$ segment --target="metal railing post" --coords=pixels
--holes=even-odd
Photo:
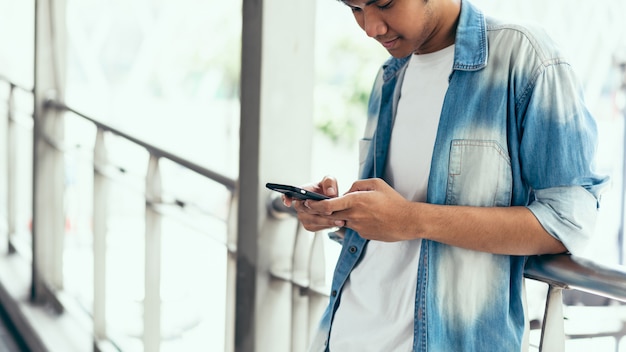
[[[625,214],[626,210],[626,48],[622,48],[622,50],[615,54],[614,61],[621,77],[620,85],[616,93],[618,98],[616,99],[619,106],[617,106],[623,122],[623,132],[622,151],[623,155],[622,160],[622,173],[620,201],[621,208],[620,225],[618,233],[618,259],[620,264],[625,264],[625,254],[626,249],[625,244],[626,218]]]
[[[159,169],[159,157],[152,155],[151,154],[146,179],[145,252],[145,277],[144,308],[144,328],[143,337],[144,351],[149,352],[160,352],[161,334],[161,296],[160,292],[161,284],[161,215],[154,207],[161,203],[162,191],[161,175]]]
[[[313,336],[319,325],[319,320],[323,313],[327,305],[330,291],[326,282],[326,254],[324,241],[328,233],[316,233],[313,239],[313,242],[310,249],[311,253],[309,259],[309,276],[310,280],[309,285],[309,305],[308,310],[309,314],[307,327],[308,332],[306,344],[309,345]]]
[[[564,318],[563,313],[563,289],[554,285],[550,285],[548,291],[543,324],[542,328],[539,352],[565,352],[565,346]]]
[[[15,109],[14,92],[16,88],[14,84],[10,84],[10,89],[8,98],[7,117],[7,185],[7,216],[8,238],[8,252],[13,254],[16,250],[12,242],[13,237],[16,232],[17,200],[17,193],[16,189],[17,185],[16,173],[17,167],[17,134],[14,113]]]
[[[291,345],[291,352],[304,352],[308,350],[309,334],[309,290],[302,287],[310,287],[311,280],[309,266],[311,263],[310,257],[312,253],[311,249],[313,244],[313,240],[315,235],[305,230],[298,224],[295,233],[295,242],[293,247],[292,268],[292,279],[295,284],[292,287],[292,301],[291,324],[292,328]]]
[[[95,141],[94,150],[94,158],[93,205],[93,243],[94,279],[93,312],[94,337],[97,341],[106,338],[107,333],[106,326],[106,251],[107,224],[109,201],[109,182],[107,176],[103,174],[102,169],[106,167],[108,160],[105,142],[105,130],[98,128]]]
[[[236,298],[237,276],[237,213],[239,198],[237,192],[233,190],[228,214],[227,225],[227,247],[226,286],[226,291],[225,330],[225,339],[224,352],[235,352],[235,335],[236,313]]]
[[[64,200],[65,181],[64,158],[63,152],[53,147],[49,141],[62,145],[64,140],[64,125],[63,114],[49,105],[50,99],[63,100],[65,80],[65,29],[65,0],[36,0],[35,5],[35,58],[33,154],[32,250],[33,254],[31,296],[32,301],[47,302],[51,300],[49,289],[61,289],[63,285],[62,265],[65,225]]]

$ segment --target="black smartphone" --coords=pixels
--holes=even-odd
[[[284,194],[292,198],[303,200],[311,199],[312,200],[321,200],[330,199],[330,197],[314,192],[310,191],[297,187],[289,185],[270,183],[266,183],[267,188]]]

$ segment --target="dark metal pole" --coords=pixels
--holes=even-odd
[[[621,75],[621,82],[618,94],[621,94],[621,100],[620,105],[623,123],[623,141],[622,174],[621,205],[620,226],[618,236],[618,247],[619,263],[624,265],[624,232],[626,224],[625,218],[626,206],[626,56],[616,56],[616,64]]]
[[[38,64],[39,45],[38,40],[40,39],[39,30],[41,19],[39,11],[41,4],[41,0],[35,0],[34,13],[34,58],[35,56],[33,71],[34,69],[34,77],[33,88],[34,96],[33,101],[34,105],[33,110],[33,155],[32,170],[33,176],[38,172],[37,160],[38,158],[38,149],[36,144],[39,137],[39,116],[41,113],[41,106],[38,105],[38,96],[39,92],[37,88],[40,72]],[[31,222],[32,254],[31,277],[31,281],[30,300],[36,301],[40,291],[40,286],[41,280],[37,268],[39,264],[39,259],[37,255],[37,247],[39,244],[36,238],[37,227],[35,221],[38,215],[36,205],[35,207],[36,196],[38,189],[36,178],[32,177],[32,199],[33,203],[32,208]]]
[[[255,352],[256,322],[256,311],[258,251],[257,240],[259,212],[259,179],[260,113],[262,57],[263,0],[243,0],[242,19],[241,82],[240,158],[239,165],[239,183],[237,192],[239,196],[237,223],[237,240],[235,320],[235,352]]]

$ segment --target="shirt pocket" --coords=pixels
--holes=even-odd
[[[505,149],[496,141],[484,140],[453,140],[450,152],[448,180],[446,198],[446,204],[457,205],[484,206],[509,206],[511,201],[512,187],[512,173],[510,159]]]

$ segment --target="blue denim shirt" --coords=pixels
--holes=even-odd
[[[599,200],[599,192],[606,180],[592,170],[597,135],[595,123],[584,103],[581,88],[569,65],[547,35],[541,30],[502,22],[486,17],[468,1],[463,0],[455,44],[454,64],[441,114],[430,171],[427,202],[437,204],[495,207],[508,206],[527,206],[551,235],[558,239],[574,254],[583,250],[593,233]],[[520,351],[525,328],[522,286],[525,257],[489,254],[450,246],[432,241],[422,240],[414,314],[414,351]],[[399,90],[408,59],[391,58],[383,66],[376,80],[370,99],[367,128],[361,147],[365,152],[361,167],[361,178],[379,177],[383,175]],[[325,351],[334,313],[340,303],[342,287],[364,251],[367,241],[351,230],[347,230],[332,282],[330,301],[310,351]]]

